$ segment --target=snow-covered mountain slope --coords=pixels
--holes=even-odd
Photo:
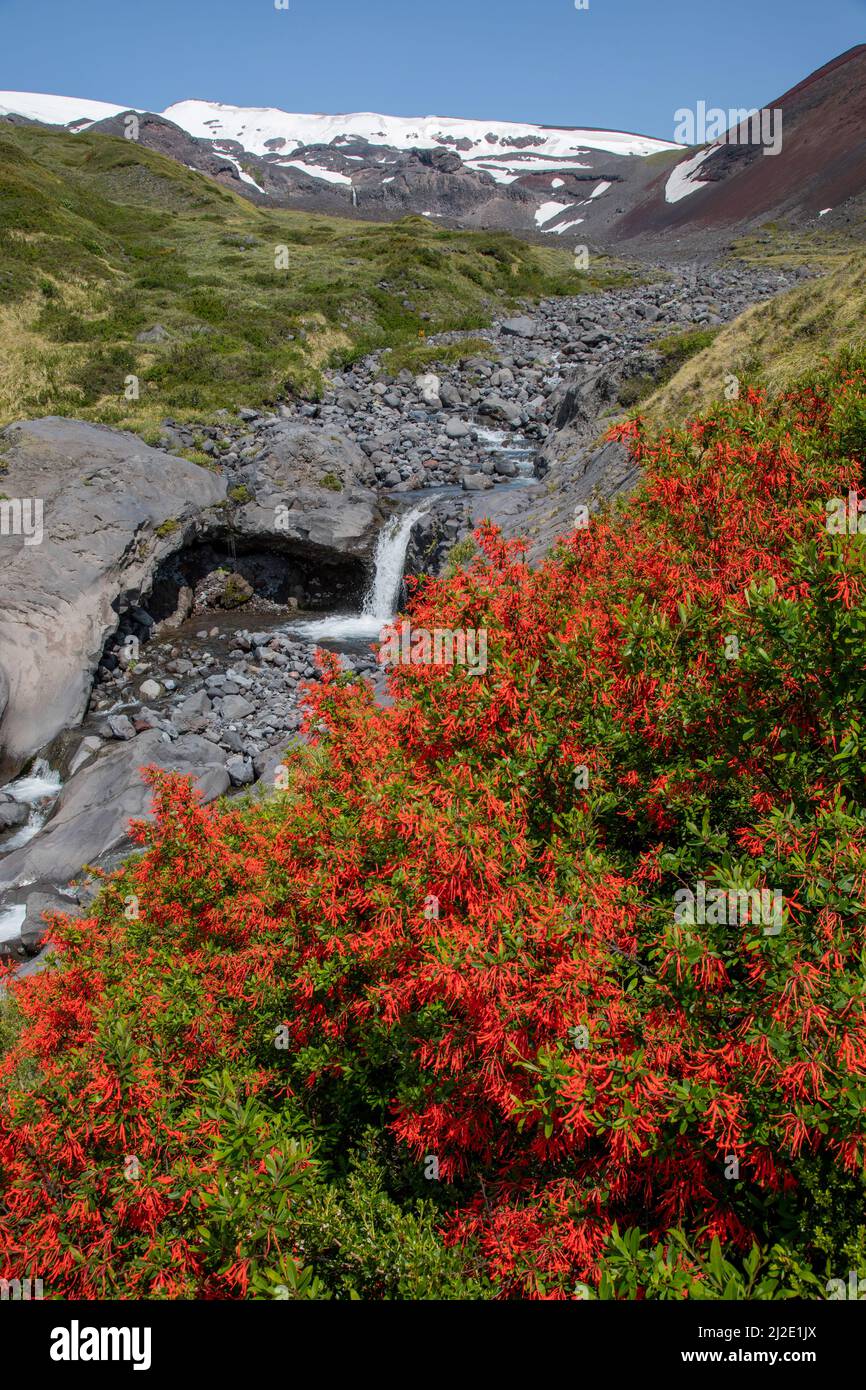
[[[20,115],[30,120],[52,125],[74,126],[90,123],[114,116],[131,108],[83,98],[11,91],[0,91],[0,115]]]
[[[645,157],[667,151],[674,160],[682,147],[674,143],[624,132],[430,116],[413,118],[364,113],[330,115],[289,113],[275,108],[248,108],[197,100],[178,102],[161,113],[141,113],[140,141],[233,187],[245,196],[282,204],[384,219],[415,211],[465,226],[493,227],[556,236],[590,223],[599,230],[632,203],[652,174]],[[126,133],[117,117],[133,108],[76,98],[0,91],[0,113],[81,131],[92,128],[113,136]]]
[[[517,155],[513,171],[520,171],[522,157],[529,153],[568,162],[593,149],[619,155],[645,156],[662,150],[678,148],[674,143],[622,132],[549,127],[496,121],[479,121],[431,116],[411,119],[363,112],[341,115],[309,115],[288,113],[276,108],[247,108],[196,100],[176,103],[161,113],[193,135],[214,139],[227,138],[238,141],[250,152],[263,155],[304,146],[362,139],[374,144],[399,149],[451,147],[470,165],[496,156],[496,164],[504,168],[503,156]]]
[[[363,140],[401,150],[444,147],[455,149],[466,163],[494,162],[494,167],[513,166],[513,172],[525,171],[527,154],[535,155],[534,169],[540,159],[572,162],[592,150],[624,156],[644,156],[678,147],[675,143],[625,132],[553,127],[497,121],[483,121],[433,116],[412,118],[363,113],[336,115],[289,113],[277,108],[249,108],[199,100],[189,100],[173,104],[160,114],[198,138],[236,140],[245,150],[261,156],[306,146]],[[99,101],[43,94],[0,91],[0,114],[17,114],[46,123],[68,125],[102,120],[134,108]]]

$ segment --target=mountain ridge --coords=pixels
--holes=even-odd
[[[732,230],[751,231],[768,221],[851,223],[866,207],[866,47],[862,43],[831,59],[760,110],[779,115],[778,146],[765,161],[766,148],[731,117],[731,127],[720,139],[688,146],[646,135],[600,128],[437,116],[398,116],[374,112],[304,113],[189,98],[155,113],[77,97],[0,90],[0,120],[38,122],[78,134],[88,131],[133,138],[263,205],[350,216],[359,220],[392,221],[406,215],[421,215],[458,229],[505,230],[529,239],[563,238],[592,247],[626,245],[641,253],[682,255],[692,241],[698,254],[720,250]]]
[[[82,98],[0,91],[0,118],[29,120],[79,133],[89,129],[124,136],[127,116],[138,116],[141,141],[229,185],[252,201],[329,212],[351,209],[353,216],[384,220],[415,212],[458,226],[505,229],[524,234],[561,235],[598,220],[599,200],[628,188],[628,205],[638,196],[651,171],[644,166],[648,155],[676,155],[681,146],[649,136],[600,128],[431,116],[394,116],[371,112],[305,114],[189,98],[156,113]]]

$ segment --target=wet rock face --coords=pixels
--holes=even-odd
[[[28,818],[28,810],[26,806],[18,802],[10,795],[0,792],[0,847],[2,847],[3,841],[10,831],[17,829],[24,825]]]

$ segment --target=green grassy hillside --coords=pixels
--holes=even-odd
[[[850,250],[828,272],[750,310],[719,331],[707,348],[689,359],[674,377],[648,398],[640,410],[656,423],[670,424],[705,408],[724,394],[728,373],[760,383],[776,393],[824,359],[833,357],[844,348],[859,349],[866,341],[866,261],[861,250],[851,255]]]
[[[577,292],[617,278],[612,268],[592,276],[577,274],[563,249],[530,246],[506,234],[450,231],[417,216],[384,226],[302,213],[262,210],[194,171],[122,139],[5,126],[0,135],[0,420],[60,412],[146,430],[165,415],[203,418],[218,408],[260,404],[287,389],[316,393],[322,367],[380,346],[421,345],[432,332],[483,327],[494,313],[527,296]],[[124,398],[127,376],[140,377],[140,400]],[[155,343],[136,340],[159,323],[169,336]],[[277,269],[277,247],[285,248]]]

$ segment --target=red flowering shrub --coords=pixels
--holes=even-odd
[[[536,571],[489,527],[478,534],[483,553],[453,578],[421,584],[410,608],[414,628],[486,631],[487,671],[420,663],[395,669],[389,709],[327,659],[310,699],[317,746],[290,755],[290,788],[260,804],[203,808],[178,778],[154,776],[157,823],[139,828],[144,854],[108,883],[89,921],[57,926],[63,963],[15,990],[25,1026],[2,1063],[0,1274],[32,1267],[56,1295],[263,1295],[281,1284],[302,1297],[361,1288],[385,1296],[466,1295],[573,1297],[579,1284],[606,1297],[720,1295],[735,1276],[754,1294],[822,1290],[828,1273],[866,1255],[862,1216],[866,1089],[864,719],[864,549],[860,535],[828,531],[826,503],[864,486],[866,370],[850,361],[774,403],[754,391],[681,431],[649,439],[638,421],[620,429],[645,471],[638,493],[576,532]],[[335,1194],[372,1133],[377,1137],[385,1269],[363,1266]],[[416,1270],[415,1283],[392,1283],[401,1261]],[[621,1232],[641,1226],[656,1254]]]

